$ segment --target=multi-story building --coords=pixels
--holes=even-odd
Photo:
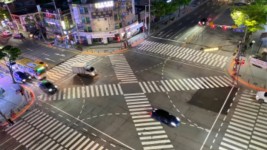
[[[16,29],[23,30],[27,31],[27,24],[25,20],[25,18],[27,18],[32,19],[36,12],[37,12],[35,0],[15,0],[17,1],[11,0],[2,0],[2,4],[1,6],[5,9],[7,9],[10,14],[11,20],[9,20],[5,21],[6,25],[11,29],[18,30]]]
[[[134,4],[134,0],[105,0],[107,1],[99,0],[79,0],[81,1],[72,2],[70,5],[71,14],[74,21],[76,25],[76,31],[74,34],[77,40],[84,44],[91,44],[95,42],[100,42],[105,44],[115,40],[119,41],[130,37],[138,32],[143,27],[143,23],[139,23],[135,14]]]
[[[40,11],[40,15],[41,15],[43,20],[42,20],[44,24],[43,25],[45,28],[47,38],[55,38],[56,36],[60,37],[64,37],[70,35],[72,31],[73,27],[72,17],[71,16],[68,5],[66,6],[68,7],[57,6],[53,3],[48,3],[40,6],[41,10]]]

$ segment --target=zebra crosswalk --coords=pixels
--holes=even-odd
[[[232,85],[231,79],[226,76],[209,76],[207,77],[186,78],[178,79],[163,80],[155,81],[147,81],[137,82],[141,88],[143,93],[171,92],[179,91],[194,90],[214,88],[227,87]],[[39,99],[44,101],[65,100],[71,99],[90,98],[108,96],[115,96],[122,95],[124,94],[122,89],[121,84],[104,84],[102,85],[80,86],[64,88],[60,90],[55,94],[54,95],[42,94],[39,98]],[[126,82],[121,82],[124,83]]]
[[[112,66],[113,65],[114,70],[117,77],[121,84],[122,83],[137,83],[137,79],[134,74],[132,70],[125,57],[121,54],[117,55],[115,55],[109,56],[109,57],[111,61]]]
[[[40,149],[45,150],[60,150],[64,149],[75,150],[101,150],[109,148],[105,146],[106,143],[101,144],[93,140],[72,128],[58,121],[54,118],[47,114],[37,109],[31,111],[28,115],[24,116],[22,120],[19,121],[14,125],[6,129],[6,132],[14,138],[28,149],[32,150],[36,150]]]
[[[172,149],[174,148],[160,122],[154,120],[154,119],[150,117],[149,113],[152,109],[152,107],[148,99],[144,93],[132,93],[130,94],[124,94],[125,99],[131,116],[133,120],[135,126],[138,133],[138,135],[144,150],[163,149]]]
[[[255,92],[246,90],[241,92],[241,94],[236,107],[232,116],[229,124],[220,144],[219,150],[224,150],[233,149],[238,150],[247,149],[266,150],[267,148],[266,140],[267,136],[267,104],[260,104],[255,101]]]
[[[64,88],[60,90],[56,93],[53,95],[44,94],[39,97],[40,100],[47,101],[62,100],[75,99],[84,98],[95,97],[112,96],[123,95],[123,92],[121,87],[120,84],[104,84],[102,85],[81,86],[78,86],[74,87]]]
[[[150,41],[145,41],[137,48],[140,50],[147,51],[163,55],[167,55],[167,56],[181,59],[201,64],[215,67],[224,68],[226,65],[229,57],[221,55],[210,53],[205,52],[188,48],[176,46],[174,45],[166,44]]]
[[[53,82],[60,80],[61,78],[66,76],[67,75],[72,72],[71,69],[72,64],[79,62],[80,63],[88,62],[96,58],[96,56],[86,55],[78,55],[74,57],[59,65],[54,67],[47,72],[48,81],[49,80]]]
[[[139,84],[143,92],[146,93],[166,92],[182,91],[189,90],[207,89],[211,88],[215,88],[226,87],[231,86],[231,80],[226,76],[211,76],[207,77],[188,78],[178,79],[169,80],[151,81],[147,81],[139,82]]]

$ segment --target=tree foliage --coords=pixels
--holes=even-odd
[[[153,15],[155,15],[157,17],[165,16],[170,14],[176,11],[178,8],[180,4],[179,0],[173,0],[169,3],[166,3],[168,2],[161,0],[156,1],[152,2],[152,11]]]
[[[3,20],[9,18],[10,20],[10,16],[7,10],[1,9],[0,10],[0,20]]]
[[[249,33],[250,32],[255,32],[264,28],[264,24],[265,25],[267,21],[266,16],[267,18],[267,11],[266,6],[260,3],[256,3],[252,5],[250,5],[239,7],[235,7],[232,9],[231,16],[237,26],[239,26],[239,27],[243,25],[247,27]]]
[[[11,78],[12,76],[13,83],[16,83],[14,79],[13,72],[12,68],[10,64],[18,58],[21,53],[21,50],[19,48],[8,45],[6,46],[5,46],[1,49],[0,50],[0,59],[4,59],[2,58],[7,57],[8,59],[8,63],[6,63],[10,65],[7,65],[8,68],[10,72]]]
[[[19,48],[8,45],[6,46],[4,46],[0,51],[0,59],[2,59],[7,56],[8,56],[8,57],[10,61],[14,61],[18,58],[21,53],[21,50]]]

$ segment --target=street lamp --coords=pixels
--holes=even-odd
[[[255,43],[255,40],[252,40],[250,44],[249,44],[251,48],[251,53],[253,53],[253,47]]]

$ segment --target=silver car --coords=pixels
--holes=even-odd
[[[256,99],[260,104],[263,103],[267,103],[267,92],[263,91],[258,91],[256,95]]]

